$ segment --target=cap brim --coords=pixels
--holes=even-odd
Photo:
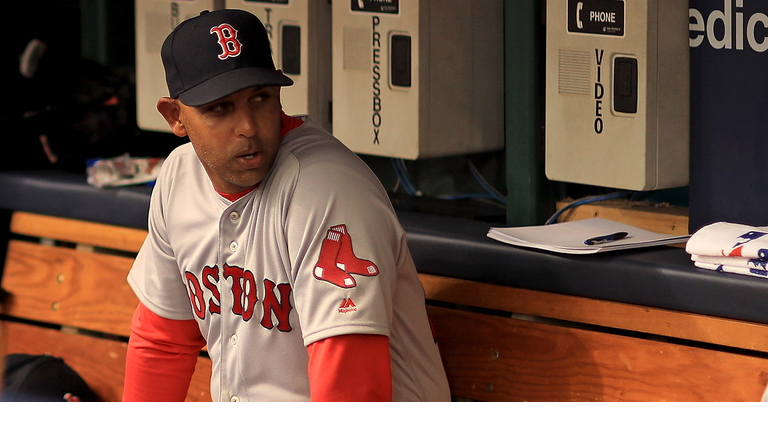
[[[191,106],[200,106],[217,100],[243,89],[258,86],[289,86],[293,85],[293,80],[278,71],[255,67],[232,70],[218,75],[178,95],[179,100],[186,105]]]

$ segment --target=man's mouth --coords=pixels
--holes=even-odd
[[[261,165],[262,161],[262,152],[258,151],[253,151],[255,152],[244,153],[237,155],[236,158],[244,168],[248,169],[252,169],[257,168]]]
[[[251,149],[247,149],[235,155],[238,158],[251,159],[257,156],[261,153],[258,149],[250,150]]]

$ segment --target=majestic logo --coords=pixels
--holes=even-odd
[[[330,227],[322,244],[319,258],[313,272],[316,279],[326,281],[342,288],[351,288],[356,286],[356,280],[350,275],[377,276],[379,271],[374,263],[368,260],[357,258],[353,251],[351,238],[344,224]]]
[[[217,57],[221,60],[224,60],[230,57],[237,57],[241,53],[242,45],[240,41],[237,38],[238,31],[228,24],[225,23],[211,28],[210,33],[212,34],[216,34],[218,38],[218,43],[222,49],[222,53]]]
[[[353,301],[351,301],[353,300],[348,298],[343,300],[342,301],[338,309],[338,312],[344,314],[344,313],[355,312],[357,311],[357,307]]]

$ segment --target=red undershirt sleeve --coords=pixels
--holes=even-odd
[[[392,400],[392,380],[388,336],[379,335],[351,334],[323,339],[308,346],[310,393],[311,401],[340,402],[344,401],[375,402]]]
[[[123,401],[184,401],[200,351],[206,345],[195,320],[172,320],[160,317],[146,308],[143,304],[139,304],[134,314],[131,324],[131,332],[126,360],[125,381],[123,396]]]

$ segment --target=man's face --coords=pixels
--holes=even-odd
[[[197,107],[187,106],[179,102],[179,118],[199,158],[203,164],[216,190],[225,193],[238,193],[253,187],[264,179],[275,161],[281,139],[281,116],[280,87],[254,87],[245,89],[208,104]]]

